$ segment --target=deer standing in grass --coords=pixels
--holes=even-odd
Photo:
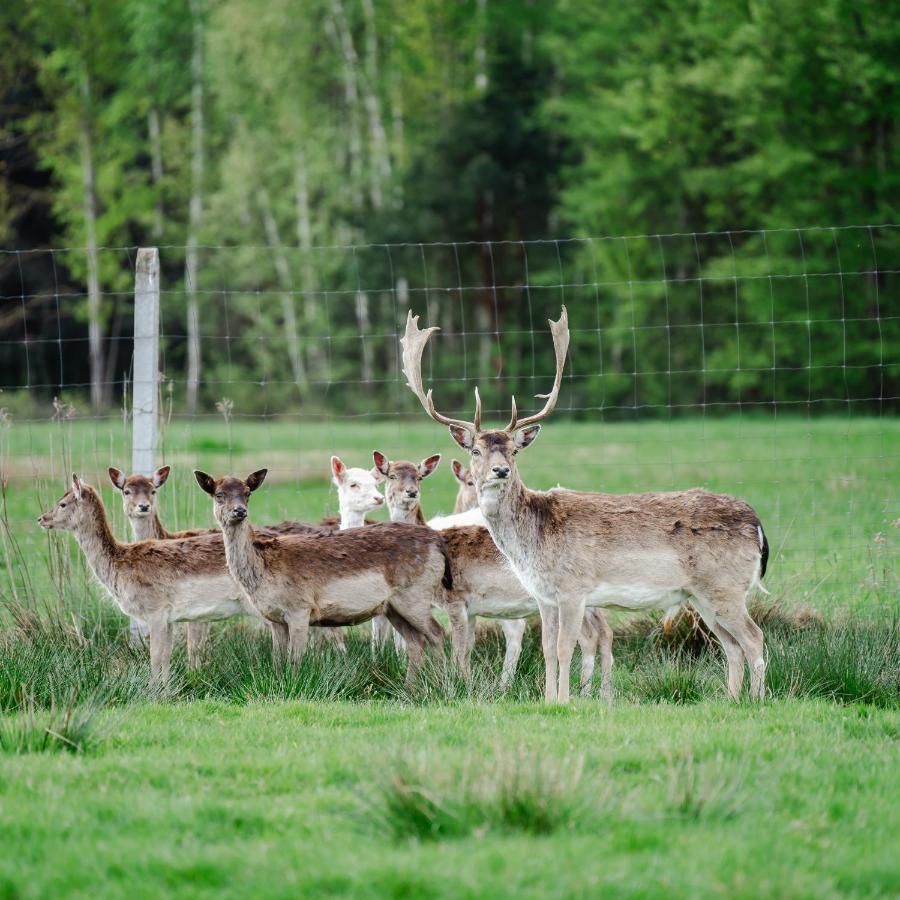
[[[501,688],[506,691],[516,672],[526,626],[526,617],[538,612],[537,603],[525,590],[492,540],[486,528],[476,525],[446,527],[441,529],[453,566],[453,587],[451,593],[463,603],[466,611],[466,639],[461,659],[462,671],[468,676],[475,637],[476,616],[498,619],[506,646],[500,682]],[[434,471],[440,460],[440,454],[430,457],[417,464],[406,461],[391,461],[378,450],[373,455],[375,469],[386,482],[385,495],[392,521],[408,524],[421,524],[425,521],[421,506],[420,482]],[[587,610],[579,638],[582,655],[581,693],[589,695],[598,648],[601,656],[602,694],[609,702],[612,697],[612,632],[602,613],[597,610]],[[446,517],[448,523],[461,516]]]
[[[113,487],[121,494],[124,512],[129,521],[134,541],[155,540],[174,540],[207,535],[221,541],[220,528],[205,528],[170,531],[163,525],[159,517],[157,505],[157,492],[167,481],[172,468],[168,465],[158,468],[150,477],[138,474],[126,475],[115,467],[109,467],[108,472]],[[193,669],[199,668],[204,648],[208,641],[210,623],[206,621],[192,621],[186,623],[186,637],[188,666]],[[322,526],[287,520],[259,529],[263,533],[269,535],[318,533],[323,530]],[[339,629],[323,629],[317,633],[340,651],[345,651],[344,637]],[[242,597],[240,588],[233,583],[233,596],[240,602]]]
[[[366,513],[384,505],[384,498],[378,489],[377,480],[373,472],[359,467],[347,467],[339,457],[331,456],[332,481],[338,492],[340,519],[339,530],[361,527],[367,524]],[[395,649],[400,653],[406,652],[402,638],[397,631],[392,630],[388,618],[383,615],[375,615],[371,621],[371,640],[374,647],[382,646],[392,633]]]
[[[540,424],[556,407],[569,340],[567,312],[564,306],[559,321],[550,321],[556,359],[554,385],[540,413],[520,419],[514,397],[510,422],[501,430],[481,429],[481,400],[477,390],[474,421],[455,420],[436,412],[431,391],[424,392],[421,370],[422,353],[436,326],[421,331],[410,311],[403,339],[403,369],[410,387],[432,419],[447,426],[455,442],[469,453],[479,505],[494,541],[527,591],[539,601],[546,669],[545,699],[568,702],[571,659],[586,606],[617,607],[631,610],[670,609],[677,600],[689,601],[721,643],[727,659],[729,696],[740,697],[745,659],[751,671],[751,698],[763,698],[765,666],[763,634],[747,613],[747,599],[766,571],[768,544],[757,514],[744,500],[699,489],[677,492],[618,495],[579,492],[558,488],[546,492],[527,489],[518,473],[515,456],[537,439]]]
[[[230,476],[217,479],[199,470],[194,473],[201,488],[213,498],[214,515],[222,530],[228,568],[260,615],[269,621],[282,647],[289,648],[293,659],[298,661],[306,650],[309,625],[351,625],[364,622],[379,614],[385,615],[406,640],[408,660],[407,684],[413,682],[428,643],[438,655],[443,656],[443,631],[431,613],[431,606],[440,603],[444,590],[452,587],[452,572],[442,537],[431,530],[384,523],[321,535],[264,537],[254,531],[247,514],[251,494],[263,484],[267,470],[261,469],[244,480]]]
[[[135,543],[121,543],[114,538],[100,495],[74,474],[71,489],[49,510],[38,518],[42,528],[72,531],[94,573],[124,613],[145,622],[149,628],[151,675],[156,682],[168,679],[173,642],[173,625],[178,622],[211,621],[254,612],[238,590],[226,567],[223,542],[219,535],[211,534],[171,540],[148,540]]]

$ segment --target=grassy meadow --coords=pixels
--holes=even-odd
[[[189,673],[179,646],[170,685],[150,688],[146,651],[127,642],[123,618],[88,576],[70,535],[41,533],[34,519],[63,492],[70,471],[103,488],[117,534],[127,525],[105,475],[107,466],[127,467],[130,443],[127,422],[15,422],[0,432],[3,477],[0,672],[0,897],[89,896],[545,896],[896,896],[900,889],[895,837],[900,829],[900,604],[897,599],[899,423],[878,418],[744,418],[594,425],[553,421],[520,462],[527,484],[622,491],[703,486],[742,495],[759,511],[772,547],[766,597],[752,608],[767,637],[769,699],[761,704],[726,702],[721,653],[685,620],[667,636],[653,617],[616,616],[615,705],[591,696],[563,709],[541,705],[542,666],[536,629],[529,630],[517,678],[505,697],[497,689],[503,641],[485,628],[468,686],[446,665],[433,661],[412,693],[403,689],[403,662],[389,648],[373,655],[362,631],[350,636],[347,659],[316,646],[295,669],[272,661],[266,636],[249,621],[219,625],[201,670]],[[250,505],[253,520],[314,519],[337,510],[327,468],[333,451],[351,465],[367,464],[375,447],[398,459],[444,453],[440,469],[422,486],[427,513],[450,510],[455,492],[448,462],[456,453],[444,429],[427,422],[343,420],[314,423],[209,420],[170,424],[161,456],[174,470],[159,498],[163,520],[172,528],[212,522],[207,499],[189,476],[195,465],[218,474],[270,467],[269,480]]]

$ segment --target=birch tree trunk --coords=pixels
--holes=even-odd
[[[157,242],[162,238],[164,227],[164,211],[162,193],[163,163],[160,120],[158,108],[154,104],[148,112],[148,133],[150,145],[151,161],[151,175],[155,196],[154,216],[152,231],[153,237]]]
[[[96,227],[97,214],[96,179],[91,122],[92,91],[89,73],[84,72],[81,82],[81,97],[82,103],[79,129],[84,196],[83,209],[85,224],[87,267],[89,358],[91,385],[91,405],[95,412],[101,409],[105,403],[106,393],[105,389],[101,325],[101,304]]]
[[[188,356],[187,387],[187,408],[190,413],[196,413],[197,407],[201,359],[198,303],[196,293],[197,287],[199,231],[202,224],[203,204],[204,138],[203,102],[203,26],[201,18],[200,0],[189,0],[193,27],[193,48],[191,65],[192,79],[191,102],[192,157],[191,162],[191,188],[185,268]]]
[[[343,27],[345,20],[343,7],[339,0],[330,0],[331,17],[326,18],[326,25],[337,45],[343,61],[342,70],[345,98],[348,110],[348,135],[347,146],[349,157],[351,202],[357,207],[362,206],[361,186],[363,173],[362,144],[359,128],[359,95],[357,79],[358,58],[349,31]]]
[[[268,242],[273,251],[275,268],[282,290],[281,299],[288,355],[295,384],[303,388],[308,384],[301,354],[292,294],[292,282],[289,263],[284,248],[281,243],[277,222],[274,216],[268,191],[263,187],[258,192],[258,198]]]
[[[302,253],[301,274],[301,287],[303,294],[303,325],[307,334],[315,334],[319,324],[319,314],[318,301],[314,293],[315,289],[314,268],[312,264],[313,243],[309,189],[309,179],[305,153],[301,147],[295,154],[295,196],[297,240]],[[312,340],[308,347],[308,358],[311,370],[317,370],[323,361],[319,340]]]
[[[376,195],[380,205],[383,195],[384,187],[391,179],[391,163],[386,132],[383,121],[380,98],[378,94],[379,76],[377,25],[373,0],[361,0],[365,20],[366,48],[366,76],[364,83],[372,149],[371,179],[372,183],[373,207],[380,208],[373,202]]]
[[[480,92],[484,92],[488,86],[486,36],[487,24],[486,20],[487,0],[477,0],[476,26],[477,30],[475,54],[475,88]]]

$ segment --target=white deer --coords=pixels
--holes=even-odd
[[[539,422],[550,414],[557,403],[569,339],[567,312],[564,306],[559,321],[550,322],[556,357],[556,373],[552,389],[541,412],[520,420],[514,397],[510,422],[503,430],[481,429],[481,402],[477,391],[474,421],[455,420],[436,412],[430,391],[424,392],[421,371],[422,353],[436,326],[422,331],[410,311],[403,339],[403,369],[411,389],[433,420],[448,426],[455,443],[469,452],[479,505],[494,541],[525,588],[538,600],[542,619],[546,668],[545,699],[568,702],[571,660],[586,606],[670,610],[677,598],[690,602],[722,644],[728,663],[728,693],[733,698],[740,697],[745,659],[751,670],[751,697],[763,698],[765,665],[763,634],[747,613],[747,599],[767,569],[768,545],[757,513],[743,500],[698,489],[678,492],[619,495],[577,492],[559,488],[544,492],[527,489],[518,473],[515,455],[535,441],[540,429]],[[558,627],[552,611],[558,609]]]
[[[497,619],[504,634],[506,647],[500,682],[501,689],[506,690],[514,677],[521,652],[527,617],[538,611],[537,603],[525,590],[497,549],[485,527],[463,524],[450,524],[441,530],[453,565],[453,594],[464,602],[467,615],[467,637],[462,660],[463,671],[468,675],[475,636],[476,616]],[[391,461],[378,450],[373,455],[375,469],[386,482],[385,495],[392,521],[408,524],[420,524],[425,522],[421,506],[421,481],[432,473],[440,460],[439,454],[417,464],[403,460]],[[601,656],[602,696],[610,702],[612,696],[612,630],[599,610],[587,610],[579,639],[582,654],[581,692],[589,695],[598,648]],[[465,518],[466,509],[444,520],[448,522]],[[457,497],[457,508],[464,504]]]

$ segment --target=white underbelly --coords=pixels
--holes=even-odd
[[[240,588],[229,578],[218,578],[214,579],[189,579],[179,582],[177,593],[172,597],[171,621],[208,621],[226,619],[236,615],[246,614],[249,610],[242,598]]]
[[[632,583],[626,584],[602,583],[592,589],[586,598],[586,606],[591,607],[617,608],[631,610],[668,609],[683,602],[685,595],[680,589],[649,584]]]
[[[498,594],[472,595],[468,597],[467,609],[469,616],[480,616],[492,618],[514,619],[527,617],[538,611],[537,603],[533,598],[524,593],[513,596]]]
[[[319,618],[352,620],[380,612],[381,608],[393,592],[381,572],[367,572],[332,581],[318,593],[316,598]]]

